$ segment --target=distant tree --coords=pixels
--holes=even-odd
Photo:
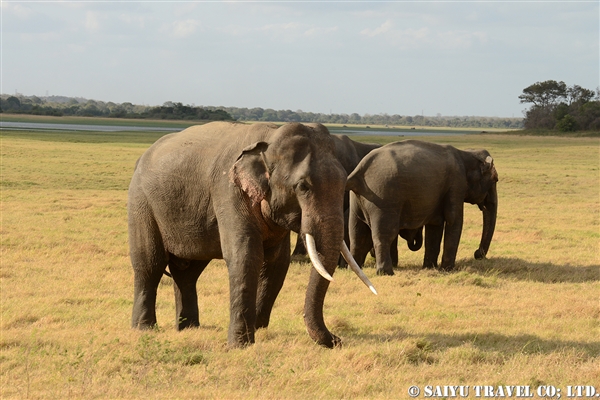
[[[541,107],[546,107],[557,104],[562,100],[566,98],[567,92],[567,85],[563,82],[557,82],[552,80],[542,82],[538,82],[523,89],[523,94],[519,96],[520,102],[523,103],[532,103],[536,106]]]
[[[20,110],[21,105],[21,101],[17,97],[13,96],[11,96],[6,99],[6,102],[7,110],[12,110],[16,111]]]
[[[560,120],[556,123],[556,127],[559,131],[566,132],[571,132],[577,130],[577,123],[575,119],[572,115],[567,114]]]
[[[583,104],[588,102],[593,99],[594,95],[595,95],[594,91],[587,89],[583,88],[578,85],[574,85],[566,89],[566,95],[567,103],[569,106],[575,103]]]
[[[580,130],[600,129],[600,97],[594,91],[575,85],[569,87],[563,82],[549,80],[531,85],[523,90],[523,94],[519,96],[521,103],[532,103],[531,108],[525,112],[524,127],[528,129],[554,129],[565,132]]]

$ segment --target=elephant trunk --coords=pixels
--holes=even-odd
[[[495,182],[489,191],[483,203],[478,206],[481,208],[483,215],[483,227],[481,241],[478,249],[475,251],[474,256],[477,259],[485,259],[491,243],[495,228],[497,216],[498,200],[496,186]]]
[[[341,345],[341,339],[330,333],[325,325],[323,315],[323,307],[325,296],[337,264],[343,239],[343,218],[340,211],[339,217],[330,217],[319,220],[314,220],[308,215],[303,215],[301,233],[305,241],[309,254],[314,251],[315,255],[310,257],[315,268],[311,269],[311,273],[305,299],[304,316],[306,327],[310,337],[319,345],[331,348]]]
[[[423,236],[422,234],[423,228],[421,227],[412,239],[407,241],[408,247],[410,250],[414,252],[420,250],[422,246],[423,240]]]

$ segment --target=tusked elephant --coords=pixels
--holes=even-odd
[[[225,259],[229,273],[230,295],[230,321],[228,343],[230,347],[241,347],[255,342],[255,329],[268,326],[272,307],[281,288],[290,263],[290,230],[298,231],[308,244],[311,260],[316,270],[312,269],[305,299],[304,318],[309,336],[319,344],[330,348],[341,344],[340,339],[328,331],[323,320],[323,302],[343,244],[343,199],[347,174],[337,159],[333,157],[334,143],[326,128],[320,124],[308,125],[293,123],[279,127],[273,124],[248,125],[239,123],[213,122],[164,136],[152,145],[138,160],[129,188],[128,205],[130,255],[134,273],[134,300],[132,316],[132,327],[142,329],[152,328],[157,322],[155,309],[158,284],[168,264],[174,283],[177,330],[200,325],[196,284],[199,277],[211,259]],[[371,285],[361,272],[363,281]]]
[[[390,245],[401,231],[419,229],[425,225],[425,251],[423,268],[436,268],[443,235],[444,239],[441,270],[453,270],[463,224],[464,203],[477,204],[483,213],[483,230],[479,249],[474,253],[477,259],[484,258],[489,249],[496,223],[498,201],[497,188],[498,175],[491,156],[486,150],[460,150],[448,145],[441,145],[415,140],[408,140],[388,144],[368,154],[348,177],[346,188],[351,190],[349,226],[351,254],[361,266],[369,250],[374,246],[376,257],[377,274],[394,275],[390,250]]]
[[[335,156],[339,161],[347,173],[350,174],[362,159],[371,151],[382,146],[379,144],[358,142],[351,139],[346,135],[338,134],[333,134],[332,136],[335,146]],[[347,191],[344,196],[345,224],[345,240],[347,244],[349,240],[347,226],[348,222],[349,194]],[[306,255],[306,249],[300,236],[298,236],[292,255]],[[339,258],[339,267],[346,267],[343,257]]]

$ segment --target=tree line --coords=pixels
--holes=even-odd
[[[348,114],[328,114],[287,110],[280,110],[257,108],[247,108],[223,107],[235,120],[252,121],[293,122],[316,122],[330,124],[386,125],[390,126],[420,126],[443,127],[464,127],[487,128],[518,129],[523,127],[522,118],[511,118],[464,116],[429,116],[417,115],[413,116],[393,114],[368,114],[360,115],[356,113]]]
[[[100,117],[192,120],[225,120],[287,122],[314,122],[334,124],[384,125],[391,127],[398,126],[460,127],[518,129],[523,127],[523,118],[509,118],[466,116],[425,116],[421,115],[409,116],[382,114],[329,114],[287,110],[276,110],[272,109],[204,106],[186,105],[169,101],[160,106],[135,105],[129,102],[119,103],[107,102],[60,96],[50,96],[44,97],[16,95],[1,95],[0,100],[0,112],[58,116],[85,116]]]
[[[584,88],[578,85],[568,86],[562,81],[547,80],[542,82],[537,82],[525,88],[519,98],[521,103],[532,103],[530,109],[525,112],[524,127],[528,129],[540,129],[555,130],[565,132],[593,130],[600,131],[600,87],[595,91]]]
[[[177,120],[233,120],[232,116],[222,109],[198,107],[193,105],[185,105],[181,103],[166,102],[161,106],[151,106],[135,105],[128,102],[117,104],[117,103],[56,96],[42,98],[35,96],[11,96],[1,95],[0,100],[0,112],[39,115],[64,116],[106,117],[123,118]]]

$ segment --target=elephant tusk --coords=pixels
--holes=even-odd
[[[490,156],[487,156],[485,160],[486,163],[488,164],[492,164],[493,160],[494,159]]]
[[[378,294],[376,290],[373,285],[368,278],[364,273],[352,256],[345,242],[342,240],[342,252],[341,250],[342,255],[350,267],[373,293],[376,295]]]
[[[316,245],[313,236],[307,233],[306,236],[306,246],[308,254],[314,267],[321,276],[329,281],[333,281],[332,277],[327,271],[321,262],[317,253],[316,249]]]

